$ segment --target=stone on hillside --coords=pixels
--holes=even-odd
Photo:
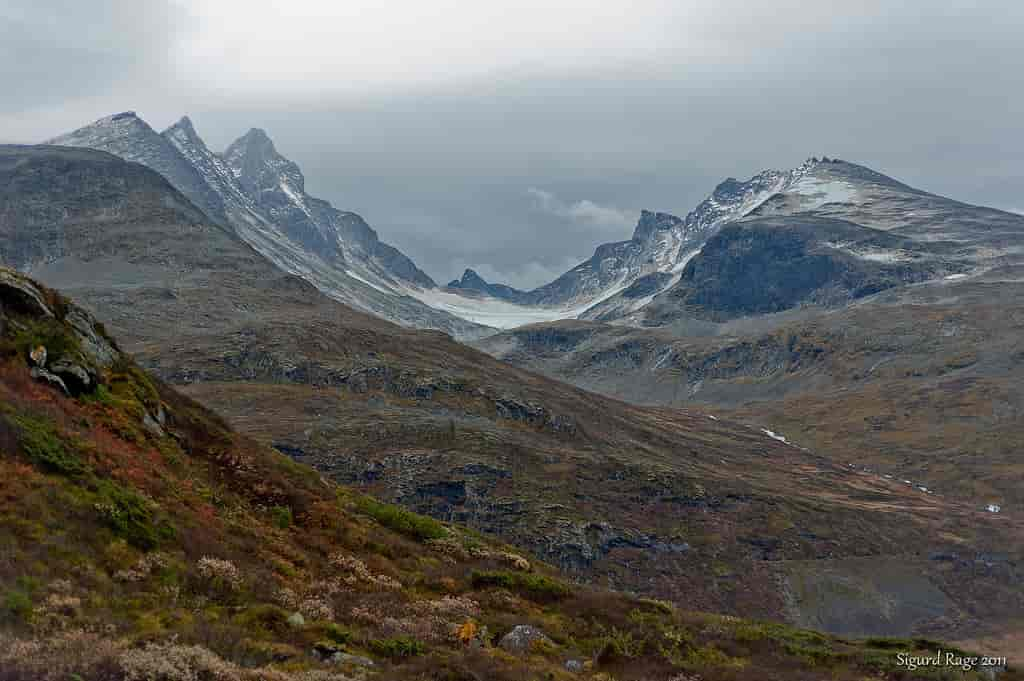
[[[97,331],[95,320],[87,313],[77,306],[71,306],[64,319],[74,330],[79,341],[82,352],[89,360],[102,367],[107,367],[114,363],[120,353],[102,334]]]
[[[15,311],[27,313],[34,316],[47,317],[54,317],[53,313],[48,306],[42,293],[33,283],[10,269],[0,268],[0,298],[3,302],[5,307],[11,308]]]
[[[296,612],[287,618],[288,624],[294,628],[301,628],[305,626],[306,622],[304,617],[300,612]]]
[[[499,641],[499,646],[508,652],[520,654],[528,652],[532,645],[537,641],[552,644],[552,641],[539,629],[530,625],[517,625]]]
[[[335,653],[329,658],[331,663],[341,665],[345,664],[365,667],[371,667],[375,666],[375,662],[368,658],[339,651]]]

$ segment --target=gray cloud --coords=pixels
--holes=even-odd
[[[294,3],[224,2],[67,3],[14,1],[1,8],[0,138],[33,142],[116,110],[136,109],[158,128],[188,112],[213,147],[222,147],[253,124],[268,129],[282,151],[303,165],[311,192],[364,215],[377,230],[442,282],[455,277],[467,266],[527,287],[589,254],[602,241],[628,239],[639,208],[685,214],[725,176],[746,177],[766,167],[790,167],[815,154],[861,162],[928,191],[992,206],[1018,206],[1024,191],[1024,80],[1024,4],[1017,2],[935,0],[751,4],[734,0],[624,3],[595,3],[485,2],[464,13],[456,1],[399,4],[382,14],[371,1]],[[544,210],[530,188],[549,193],[558,210]]]
[[[554,216],[600,228],[613,230],[612,235],[620,235],[632,225],[636,218],[633,213],[621,210],[612,206],[606,206],[587,199],[578,200],[574,202],[567,203],[552,193],[535,187],[529,187],[526,192],[534,199],[537,208]]]

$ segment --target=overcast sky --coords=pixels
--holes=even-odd
[[[37,142],[114,112],[134,109],[159,131],[187,112],[210,146],[218,150],[251,127],[265,127],[281,151],[303,167],[310,192],[363,215],[381,234],[442,283],[472,266],[487,278],[525,287],[542,284],[588,256],[599,242],[628,239],[641,207],[683,215],[727,176],[745,178],[766,167],[791,167],[811,155],[835,156],[870,166],[920,188],[975,203],[1024,211],[1024,2],[931,0],[843,1],[659,0],[400,0],[0,0],[0,142]]]

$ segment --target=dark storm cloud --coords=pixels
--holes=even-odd
[[[401,23],[374,14],[373,3],[299,3],[295,15],[274,17],[264,2],[190,5],[102,3],[98,18],[68,2],[66,22],[52,3],[17,4],[13,24],[4,13],[2,86],[13,95],[0,104],[0,138],[41,139],[115,110],[133,107],[159,128],[187,111],[215,149],[252,126],[266,127],[282,151],[303,165],[311,191],[360,214],[440,281],[455,277],[467,266],[519,286],[539,285],[604,241],[626,239],[641,207],[684,214],[726,176],[746,177],[764,168],[793,166],[809,155],[829,155],[863,163],[926,190],[977,203],[1019,210],[1024,192],[1024,46],[1024,5],[1016,2],[753,3],[719,2],[637,3],[584,20],[586,3],[536,4],[502,22],[487,23],[503,3],[476,3],[460,29],[457,3],[440,3],[436,14]],[[324,22],[334,6],[345,6],[351,15]],[[341,25],[353,31],[330,41],[327,36]],[[32,56],[27,72],[9,65]],[[79,36],[75,26],[90,22],[95,29]]]

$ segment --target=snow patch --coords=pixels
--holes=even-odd
[[[806,174],[793,184],[790,191],[801,196],[801,208],[807,210],[813,210],[832,203],[845,203],[854,202],[858,197],[857,189],[852,185],[846,182],[838,180],[825,180]]]
[[[345,273],[349,276],[385,294],[393,294],[394,292],[378,285],[361,276],[357,273],[350,269],[346,269]]]
[[[762,428],[760,431],[769,437],[777,441],[794,446],[785,437],[766,428]]]
[[[429,306],[473,322],[501,329],[509,329],[528,324],[547,322],[565,319],[576,319],[588,309],[624,290],[629,285],[621,283],[604,291],[599,297],[577,305],[552,307],[519,305],[491,297],[471,298],[437,289],[421,289],[410,287],[405,290],[408,294]]]

